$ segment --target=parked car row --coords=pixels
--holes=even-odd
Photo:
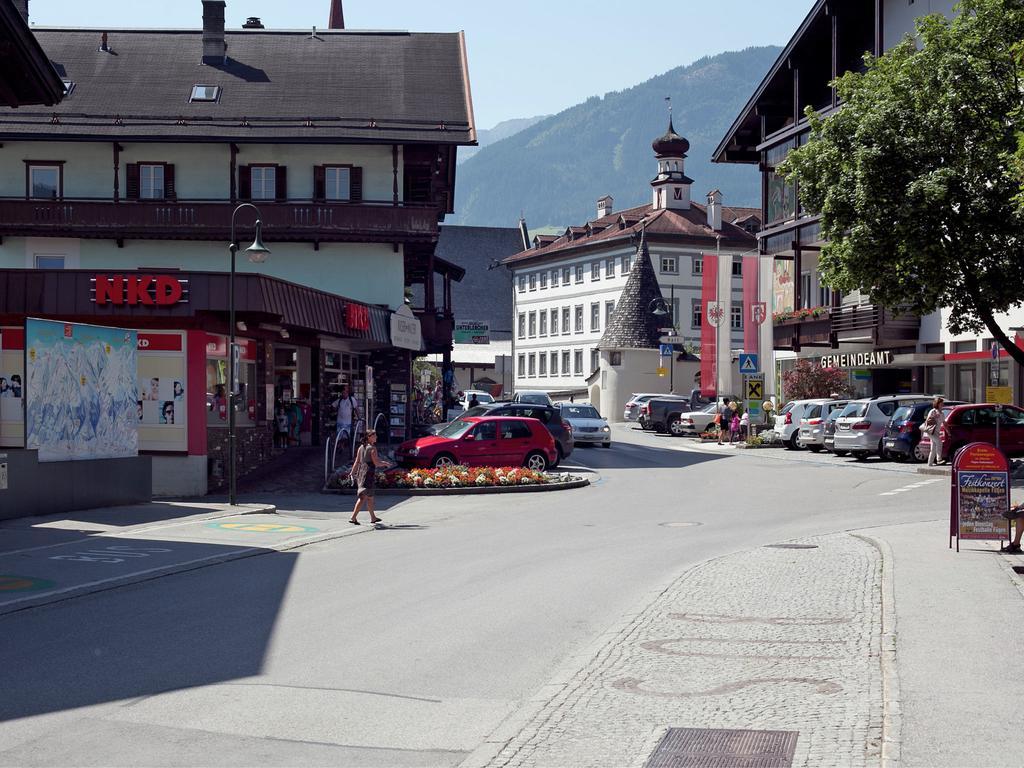
[[[927,395],[902,394],[852,400],[817,399],[792,401],[779,411],[775,421],[775,432],[789,449],[825,450],[839,456],[851,455],[859,460],[873,455],[898,461],[925,461],[929,455],[930,437],[920,429],[932,406],[932,397]],[[970,441],[996,443],[996,426],[1000,429],[999,446],[1009,456],[1024,455],[1024,410],[1011,405],[975,404],[950,401],[944,404],[943,411],[946,421],[936,438],[941,441],[940,455],[947,460]]]

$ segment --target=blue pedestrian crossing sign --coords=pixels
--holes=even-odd
[[[673,344],[660,344],[660,356],[667,357],[672,356],[673,352]]]
[[[759,360],[757,354],[747,353],[739,354],[739,370],[741,374],[755,374],[760,372]]]

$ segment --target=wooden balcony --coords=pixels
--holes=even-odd
[[[114,240],[137,239],[228,241],[232,213],[237,204],[226,201],[145,201],[0,199],[0,237],[11,236],[68,237]],[[436,242],[438,235],[438,207],[430,204],[363,201],[359,203],[292,201],[286,202],[256,201],[263,224],[263,237],[268,242],[310,242],[317,245],[324,242]],[[250,226],[253,213],[241,213],[238,219]]]
[[[779,350],[798,351],[803,347],[829,347],[833,346],[832,331],[833,320],[831,316],[827,313],[818,317],[811,317],[804,319],[797,318],[775,321],[774,326],[774,349]]]
[[[868,304],[833,307],[832,324],[837,343],[870,343],[877,346],[898,345],[917,341],[920,330],[920,317],[905,312],[895,311]]]
[[[414,313],[421,323],[421,331],[427,353],[440,353],[450,350],[452,346],[454,323],[453,315],[450,311],[440,310],[433,311],[423,310],[414,310]]]

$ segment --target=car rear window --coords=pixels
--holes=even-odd
[[[785,415],[792,411],[795,405],[795,401],[791,401],[785,405],[778,415]]]
[[[862,417],[866,412],[868,407],[868,403],[849,403],[839,416],[841,417]]]
[[[896,410],[896,411],[893,415],[893,421],[903,421],[909,419],[913,413],[914,408],[910,406],[902,406]]]
[[[822,405],[811,405],[806,408],[803,418],[807,419],[811,419],[820,418],[822,409]]]
[[[510,409],[509,414],[527,418],[533,418],[538,420],[545,424],[549,422],[553,410],[537,407],[520,407],[518,408]]]
[[[465,417],[471,417],[482,416],[487,415],[490,411],[490,409],[478,406],[476,406],[467,410],[461,415]]]

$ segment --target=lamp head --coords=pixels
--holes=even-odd
[[[258,219],[255,224],[255,238],[253,244],[247,248],[245,252],[250,262],[255,263],[261,263],[265,262],[270,252],[264,245],[262,241],[262,222]]]
[[[649,307],[649,312],[656,317],[663,317],[671,314],[670,310],[668,309],[667,304],[663,298],[659,298],[652,300],[652,301]]]

